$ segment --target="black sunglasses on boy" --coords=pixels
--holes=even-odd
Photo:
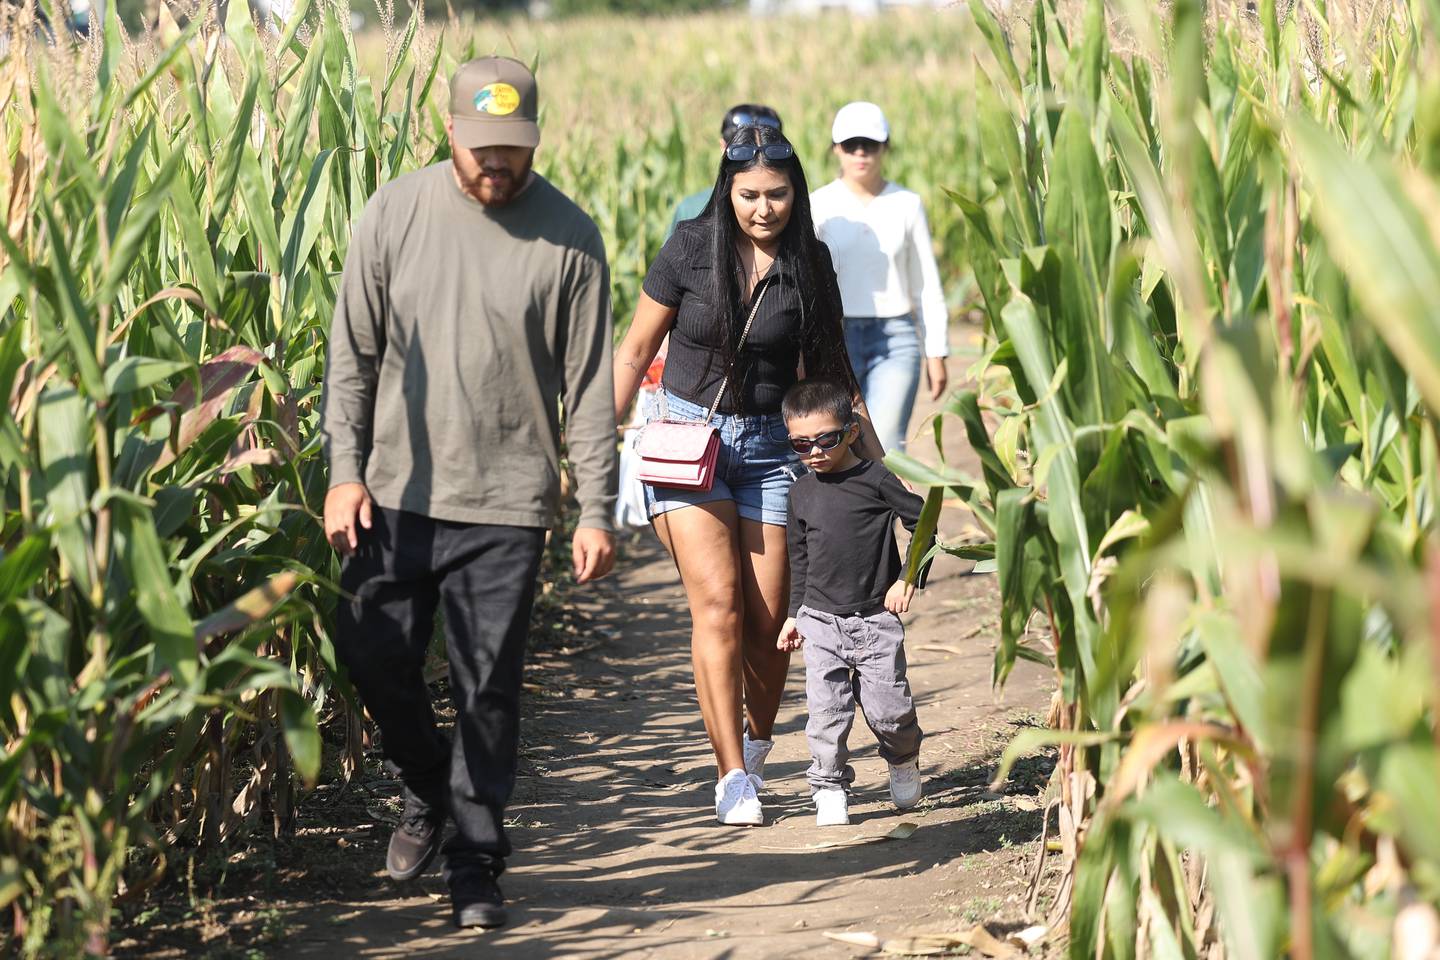
[[[838,430],[825,432],[814,437],[791,437],[789,441],[790,445],[795,452],[802,455],[807,455],[814,446],[827,452],[837,447],[842,441],[849,428],[848,424],[847,426]]]
[[[726,159],[733,162],[748,162],[763,154],[765,158],[774,161],[779,161],[789,159],[794,156],[793,147],[787,142],[776,142],[760,145],[748,143],[733,144],[727,147],[725,153]]]
[[[842,151],[848,154],[863,152],[867,154],[876,154],[883,147],[884,143],[869,138],[859,137],[853,137],[845,140],[840,144]]]

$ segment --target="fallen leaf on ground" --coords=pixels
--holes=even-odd
[[[823,936],[834,941],[862,947],[876,948],[880,946],[879,938],[873,933],[866,932],[856,933],[824,931]]]
[[[960,656],[965,655],[965,651],[957,647],[951,645],[937,644],[919,644],[914,647],[915,650],[932,651],[942,652]]]
[[[846,839],[834,840],[809,845],[804,849],[820,849],[856,845],[887,840],[900,840],[907,839],[915,833],[918,828],[917,824],[907,821],[899,824],[883,835],[857,835]]]
[[[977,925],[969,930],[950,933],[922,933],[886,940],[881,946],[882,952],[893,955],[934,955],[947,953],[959,946],[966,946],[988,957],[1004,960],[1020,956],[1021,950],[1011,944],[996,938],[982,925]]]

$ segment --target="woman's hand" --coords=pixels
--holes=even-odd
[[[944,393],[948,382],[948,374],[944,357],[929,357],[926,361],[926,375],[930,393],[931,401],[939,400]]]

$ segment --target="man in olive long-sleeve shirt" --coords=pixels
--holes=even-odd
[[[497,880],[510,850],[502,819],[514,784],[524,643],[544,539],[559,498],[561,411],[580,509],[572,556],[581,583],[605,575],[613,563],[612,516],[616,479],[608,270],[599,231],[586,213],[530,168],[538,138],[535,80],[520,62],[494,56],[464,64],[451,80],[448,130],[453,157],[384,185],[367,205],[353,232],[331,331],[322,426],[331,473],[325,508],[325,535],[345,557],[336,644],[355,687],[380,728],[385,754],[404,780],[406,805],[387,854],[387,870],[400,881],[422,874],[437,852],[447,814],[457,828],[444,850],[457,926],[499,926],[506,918]],[[437,731],[423,673],[424,653],[443,607],[456,720],[453,744]]]

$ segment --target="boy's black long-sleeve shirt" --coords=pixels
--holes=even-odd
[[[910,491],[879,462],[864,460],[847,470],[828,473],[809,472],[791,485],[787,537],[792,578],[789,616],[795,616],[802,605],[839,616],[869,613],[882,606],[888,590],[904,572],[893,523],[897,516],[913,535],[925,501]],[[921,570],[919,586],[923,586],[926,570]]]

